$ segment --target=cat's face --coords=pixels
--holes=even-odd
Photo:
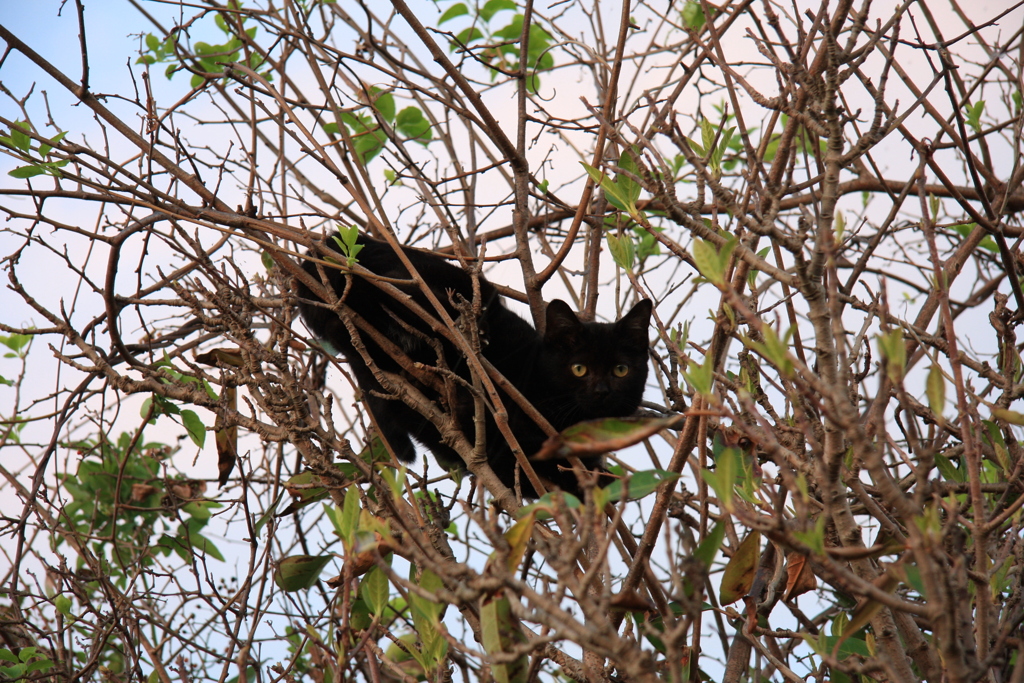
[[[652,306],[650,300],[643,300],[616,323],[585,323],[580,321],[567,304],[557,299],[549,304],[546,315],[545,345],[549,353],[549,371],[553,373],[552,382],[567,403],[554,420],[558,429],[580,420],[614,416],[622,417],[633,413],[641,402],[648,370],[648,331]]]

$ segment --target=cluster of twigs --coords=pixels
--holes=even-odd
[[[142,35],[132,93],[106,93],[104,65],[93,64],[80,0],[82,71],[68,74],[2,24],[0,69],[20,69],[71,97],[90,120],[53,108],[34,90],[3,92],[0,143],[12,170],[0,187],[5,295],[0,436],[4,558],[0,676],[75,680],[447,680],[691,680],[1023,681],[1024,472],[1017,401],[1024,393],[1016,329],[1022,318],[1022,35],[1019,6],[984,18],[959,5],[910,0],[891,9],[841,0],[803,9],[771,2],[601,3],[361,4],[328,1],[182,6],[172,26],[132,0]],[[342,361],[323,352],[295,318],[295,282],[308,249],[340,225],[437,251],[483,273],[539,323],[547,299],[569,298],[585,318],[613,319],[640,297],[656,301],[643,444],[608,456],[624,486],[588,490],[578,506],[556,496],[528,508],[471,454],[480,436],[454,430],[449,415],[395,376],[396,393],[435,423],[465,457],[474,479],[456,485],[430,461],[405,470],[372,443],[373,427]],[[465,343],[479,404],[494,411],[500,382],[474,355],[468,328],[452,320],[438,332]],[[435,367],[407,370],[452,381]]]

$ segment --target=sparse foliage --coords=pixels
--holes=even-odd
[[[37,86],[0,85],[2,267],[7,286],[0,312],[0,458],[3,568],[0,601],[0,678],[63,681],[529,681],[564,676],[577,681],[1021,681],[1024,670],[1024,408],[1018,327],[1024,317],[1021,8],[981,16],[975,7],[920,0],[889,6],[840,0],[804,7],[772,2],[605,3],[254,1],[180,3],[173,25],[127,1],[140,47],[128,62],[134,88],[110,95],[104,66],[91,63],[89,14],[79,1],[81,72],[66,71],[27,36],[0,25],[0,73],[30,73]],[[525,502],[476,458],[478,433],[452,436],[473,477],[446,473],[428,458],[403,468],[380,442],[343,362],[310,338],[296,316],[295,279],[317,286],[299,266],[318,238],[340,230],[339,259],[320,258],[320,268],[359,268],[358,232],[445,253],[473,274],[483,273],[538,323],[550,298],[570,299],[585,318],[616,318],[641,297],[655,300],[650,379],[643,415],[576,426],[549,440],[543,458],[609,454],[610,486],[583,481],[584,500],[553,493]],[[480,409],[500,411],[493,377],[474,353],[468,356]],[[460,302],[463,317],[437,330],[474,351],[473,302]],[[398,393],[445,434],[448,407]],[[405,368],[451,384],[454,373],[422,366]],[[49,105],[56,91],[74,98],[75,111]]]

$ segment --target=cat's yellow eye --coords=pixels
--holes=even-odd
[[[572,373],[577,377],[583,377],[587,372],[587,367],[582,364],[572,364],[571,369]]]
[[[621,378],[626,376],[629,371],[629,367],[624,364],[617,364],[613,369],[613,374],[617,377]]]

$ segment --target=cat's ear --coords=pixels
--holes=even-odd
[[[571,347],[577,346],[584,328],[582,323],[566,302],[557,299],[549,302],[546,311],[545,341],[549,344]]]
[[[615,324],[621,338],[628,344],[638,349],[646,349],[649,344],[649,328],[653,305],[651,299],[644,299],[639,302]]]

